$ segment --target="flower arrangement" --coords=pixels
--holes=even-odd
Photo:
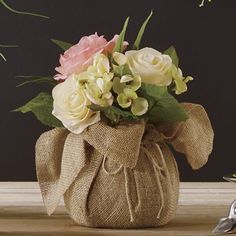
[[[115,36],[109,41],[96,33],[92,35],[84,37],[75,45],[56,40],[52,40],[65,50],[64,54],[60,58],[60,64],[56,69],[57,73],[54,78],[48,77],[34,77],[24,83],[34,82],[38,83],[45,82],[49,83],[53,85],[52,95],[44,92],[40,94],[35,98],[22,107],[16,110],[24,113],[32,111],[41,122],[52,127],[59,127],[63,126],[73,133],[77,134],[81,133],[89,126],[104,118],[109,124],[114,125],[126,120],[139,120],[144,119],[153,124],[157,124],[163,122],[170,122],[185,121],[188,117],[182,106],[174,97],[172,93],[178,95],[187,91],[187,83],[194,79],[190,76],[183,76],[182,70],[179,67],[179,61],[173,45],[163,53],[155,49],[147,47],[140,49],[140,43],[146,26],[152,15],[152,11],[143,24],[138,34],[133,46],[125,40],[125,34],[129,19],[127,18],[120,34]]]
[[[184,76],[180,68],[177,54],[173,46],[162,52],[149,47],[140,48],[141,40],[147,24],[152,15],[152,11],[141,27],[133,45],[125,40],[125,35],[129,20],[127,17],[120,35],[116,35],[109,41],[96,33],[92,35],[83,37],[76,45],[53,39],[52,41],[65,51],[60,58],[60,65],[56,68],[57,74],[53,76],[25,76],[25,81],[18,86],[33,83],[48,83],[52,88],[52,92],[42,92],[23,106],[15,110],[23,113],[32,112],[44,124],[55,128],[42,134],[37,141],[35,154],[37,176],[45,206],[49,215],[53,214],[60,201],[60,197],[64,197],[65,206],[71,218],[80,225],[95,227],[121,228],[154,227],[166,224],[174,217],[177,207],[179,192],[179,174],[176,162],[167,143],[171,145],[177,151],[186,155],[187,160],[193,169],[197,169],[203,166],[207,161],[212,149],[213,135],[211,124],[203,107],[197,104],[180,103],[173,97],[187,91],[187,83],[194,79],[190,76]]]

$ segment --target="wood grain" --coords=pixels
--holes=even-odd
[[[185,182],[180,184],[180,190],[179,205],[229,205],[236,196],[236,184],[224,182],[208,183],[194,182]],[[43,203],[39,187],[37,182],[0,182],[0,206],[42,206]],[[60,205],[63,205],[63,201],[61,201]]]
[[[228,211],[228,204],[232,202],[236,196],[236,185],[225,183],[181,183],[180,197],[180,201],[176,216],[174,220],[164,227],[143,229],[128,230],[100,229],[88,228],[76,225],[69,217],[66,212],[62,202],[53,216],[48,217],[43,206],[42,200],[37,183],[26,183],[0,183],[0,235],[33,235],[49,235],[47,236],[56,235],[58,236],[63,235],[111,235],[124,236],[159,235],[163,236],[168,235],[181,235],[185,236],[192,235],[210,235],[213,228],[218,221],[220,217],[227,215]]]

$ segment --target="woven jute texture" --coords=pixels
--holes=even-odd
[[[112,127],[101,121],[89,127],[81,135],[76,135],[61,128],[57,128],[42,134],[36,143],[36,167],[38,180],[46,208],[49,215],[53,213],[58,205],[61,197],[64,197],[65,206],[72,219],[79,224],[91,227],[132,228],[154,227],[166,224],[174,217],[177,207],[179,191],[179,174],[175,160],[168,146],[171,145],[177,151],[185,154],[188,161],[193,169],[198,169],[206,163],[213,147],[213,131],[207,115],[203,107],[195,104],[183,104],[189,118],[186,122],[167,124],[163,124],[157,127],[147,124],[143,121],[122,124]]]

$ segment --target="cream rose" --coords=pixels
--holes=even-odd
[[[143,84],[144,83],[152,84],[162,86],[167,86],[171,83],[172,79],[171,73],[169,73],[172,63],[172,59],[167,55],[165,55],[155,49],[146,47],[140,50],[131,50],[126,52],[125,54],[127,58],[128,64],[133,74],[137,74],[141,76]]]
[[[70,75],[64,82],[59,84],[53,89],[52,94],[54,100],[53,105],[53,110],[52,114],[60,120],[67,129],[76,134],[82,133],[84,129],[100,120],[100,112],[94,112],[86,106],[91,105],[91,103],[86,96],[83,89],[80,87],[75,75]]]

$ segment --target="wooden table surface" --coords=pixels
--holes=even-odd
[[[175,219],[167,225],[159,228],[138,229],[130,230],[100,229],[82,227],[73,222],[66,213],[62,201],[53,216],[47,216],[41,198],[37,183],[28,182],[24,183],[10,183],[2,182],[0,185],[0,235],[17,235],[15,236],[30,235],[34,236],[37,235],[43,236],[78,235],[115,235],[120,236],[159,235],[163,236],[168,235],[212,235],[211,231],[218,221],[220,217],[227,216],[229,205],[236,197],[236,185],[228,183],[181,183],[179,206],[177,212]]]

